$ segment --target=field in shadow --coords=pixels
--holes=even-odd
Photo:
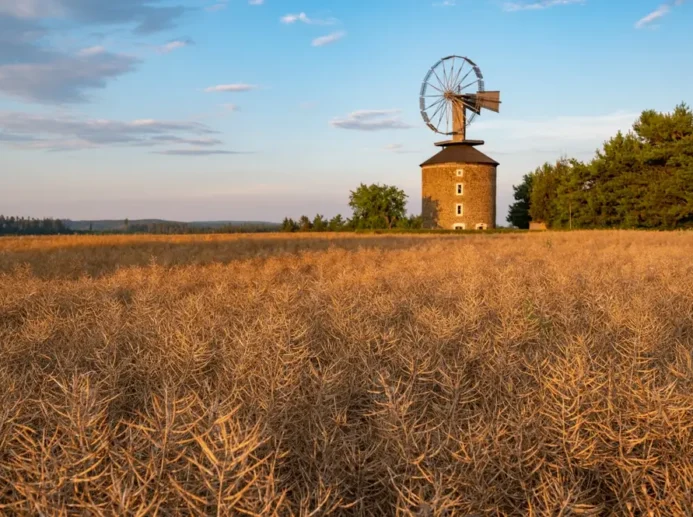
[[[224,264],[239,260],[324,251],[331,248],[350,250],[371,249],[396,250],[464,237],[439,235],[435,236],[414,235],[404,236],[339,234],[276,235],[266,236],[259,235],[237,236],[97,236],[21,238],[0,239],[0,273],[10,273],[18,267],[29,268],[33,275],[47,279],[52,278],[74,279],[84,276],[95,277],[112,273],[118,269],[156,264],[165,267],[197,265]],[[520,236],[508,236],[511,240]]]

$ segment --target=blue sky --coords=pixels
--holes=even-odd
[[[468,137],[487,141],[482,150],[499,161],[499,222],[503,222],[514,182],[542,163],[565,155],[588,159],[603,140],[621,129],[628,129],[643,109],[671,110],[679,101],[692,102],[693,1],[667,0],[497,0],[171,0],[0,0],[0,213],[85,219],[158,217],[179,220],[281,220],[284,216],[349,214],[348,195],[360,182],[396,184],[410,194],[410,212],[420,212],[420,163],[437,151],[433,143],[443,139],[426,128],[418,111],[418,93],[424,75],[439,58],[452,54],[467,56],[479,64],[489,90],[502,90],[501,113],[486,113],[468,128]]]

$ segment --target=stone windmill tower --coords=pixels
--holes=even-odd
[[[451,140],[436,143],[442,150],[422,164],[422,212],[424,228],[433,229],[481,230],[494,228],[496,218],[497,162],[476,149],[483,141],[466,139],[466,128],[483,109],[499,112],[500,104],[500,91],[485,91],[482,73],[478,66],[466,57],[450,56],[441,60],[431,68],[425,78],[421,89],[420,106],[424,121],[435,132],[451,137]]]

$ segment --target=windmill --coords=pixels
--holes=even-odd
[[[439,60],[426,74],[420,92],[420,106],[421,114],[427,126],[437,133],[452,137],[453,141],[460,142],[466,141],[466,128],[484,109],[499,113],[501,103],[499,91],[486,91],[483,75],[479,67],[467,57],[452,55]]]
[[[440,60],[428,71],[421,86],[419,105],[423,120],[430,129],[451,139],[436,143],[442,150],[422,164],[422,214],[424,227],[463,230],[494,228],[496,216],[497,162],[474,148],[484,144],[482,140],[466,140],[466,129],[483,110],[500,112],[500,91],[486,91],[483,75],[476,63],[466,57],[451,55]]]

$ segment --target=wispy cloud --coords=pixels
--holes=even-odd
[[[320,47],[328,45],[336,42],[342,39],[346,36],[346,32],[342,31],[338,31],[328,35],[316,38],[312,42],[312,47]]]
[[[525,148],[539,141],[555,147],[555,143],[599,143],[611,137],[619,131],[628,131],[638,117],[638,113],[624,112],[618,112],[609,114],[590,116],[569,116],[535,119],[490,119],[482,120],[474,125],[475,131],[483,131],[489,135],[489,140],[506,142],[508,148],[513,147],[513,142],[520,148]]]
[[[401,144],[388,144],[382,149],[396,154],[411,154],[419,152],[413,149],[409,149]]]
[[[17,149],[75,150],[115,146],[143,147],[170,144],[183,144],[195,147],[212,147],[223,144],[214,135],[218,133],[205,125],[195,122],[142,119],[127,121],[96,119],[85,119],[64,115],[36,115],[20,112],[0,112],[0,141]]]
[[[0,5],[0,13],[4,13],[17,18],[28,19],[58,18],[78,22],[82,24],[105,25],[116,25],[135,24],[135,32],[146,34],[168,29],[174,26],[176,20],[184,14],[188,9],[180,5],[171,5],[165,0],[123,0],[116,2],[112,0],[1,0]]]
[[[641,29],[651,26],[654,22],[662,18],[670,13],[674,7],[682,5],[685,0],[675,0],[672,2],[661,4],[658,8],[646,15],[635,23],[635,29]]]
[[[264,4],[264,0],[250,0],[248,1],[249,5],[257,6],[262,5]]]
[[[77,52],[70,52],[51,44],[58,36],[63,38],[64,27],[87,28],[109,26],[141,34],[148,34],[171,28],[188,9],[165,0],[124,0],[116,2],[112,0],[0,0],[0,93],[32,102],[62,104],[88,101],[93,90],[104,89],[110,81],[135,70],[140,62],[138,58],[110,51],[102,46],[89,47]],[[74,35],[68,32],[67,39]]]
[[[442,0],[444,1],[432,3],[434,7],[451,7],[456,6],[456,1],[454,0]]]
[[[365,131],[373,131],[397,129],[410,129],[412,126],[404,122],[400,116],[401,110],[360,110],[351,113],[345,117],[341,118],[336,118],[330,121],[330,125],[336,128]]]
[[[28,142],[32,142],[36,140],[32,135],[26,134],[7,134],[3,132],[5,131],[0,131],[0,144],[4,142],[17,143],[24,144]]]
[[[209,93],[214,92],[246,92],[255,90],[259,89],[259,86],[249,84],[241,83],[236,83],[232,84],[224,84],[207,87],[204,91]]]
[[[78,56],[92,56],[105,53],[106,49],[102,46],[91,46],[93,47],[89,47],[82,49],[78,52]]]
[[[146,143],[184,144],[199,147],[210,147],[219,145],[223,143],[221,140],[214,138],[186,138],[169,135],[155,135]]]
[[[280,19],[281,23],[286,24],[294,24],[298,22],[311,25],[332,25],[338,22],[333,18],[323,19],[311,18],[306,15],[306,13],[302,12],[297,14],[288,14],[284,16]]]
[[[205,7],[205,10],[209,12],[217,12],[223,10],[227,7],[227,3],[223,2],[218,2],[220,3],[213,4],[209,6]]]
[[[189,157],[202,156],[223,155],[249,154],[245,153],[225,150],[216,150],[194,149],[177,149],[173,150],[154,151],[153,153],[157,154],[175,156],[185,156]]]
[[[584,4],[586,0],[535,0],[537,1],[523,2],[507,2],[504,6],[505,11],[513,12],[527,10],[541,10],[553,7],[560,6],[578,4]]]
[[[0,60],[0,93],[31,101],[43,103],[66,103],[83,102],[88,100],[87,91],[104,88],[109,80],[133,71],[140,60],[129,56],[108,52],[98,46],[80,51],[77,55],[71,55],[37,49],[25,48],[25,55],[29,58],[33,52],[36,59],[27,59],[23,62],[3,64]]]
[[[193,44],[192,40],[186,39],[181,39],[177,40],[173,40],[165,44],[158,47],[157,50],[159,53],[166,54],[171,52],[177,49],[183,48],[189,46]]]

